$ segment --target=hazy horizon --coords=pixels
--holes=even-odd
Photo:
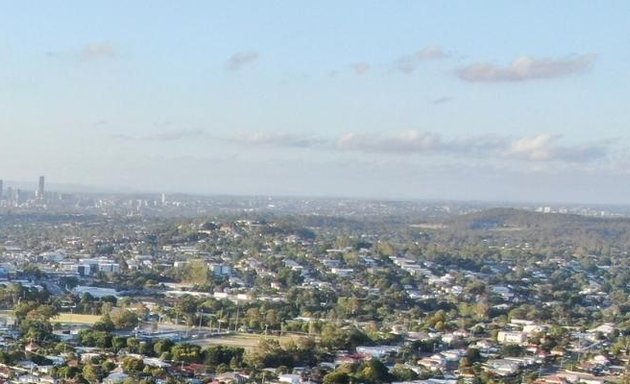
[[[414,1],[374,2],[370,1],[266,3],[249,2],[157,1],[68,1],[63,4],[8,3],[0,16],[0,180],[33,180],[44,174],[49,182],[107,189],[210,195],[264,195],[479,201],[555,202],[630,205],[629,151],[630,95],[630,27],[624,17],[630,13],[630,3],[618,0],[599,4],[570,1],[498,2]]]
[[[624,208],[630,206],[630,204],[616,203],[580,201],[551,200],[485,199],[467,199],[443,197],[384,196],[363,195],[301,194],[261,193],[233,193],[229,192],[217,193],[198,191],[164,190],[134,189],[130,187],[110,185],[94,185],[73,183],[51,182],[46,180],[46,192],[91,195],[118,195],[125,196],[130,195],[134,196],[151,195],[159,196],[166,193],[167,198],[177,196],[201,197],[206,198],[274,198],[279,200],[286,199],[305,199],[375,201],[439,203],[470,204],[488,205],[490,207],[510,207],[517,208],[532,205],[537,207],[552,205],[557,207],[566,206],[604,206]],[[16,188],[35,193],[37,182],[22,180],[3,180],[4,193],[6,193],[7,187]]]

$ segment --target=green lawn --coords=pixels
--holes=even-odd
[[[285,344],[290,340],[297,340],[300,336],[268,336],[242,333],[229,335],[219,336],[193,341],[193,343],[203,346],[216,345],[222,345],[240,347],[247,349],[251,349],[257,346],[261,338],[268,338],[278,340],[281,344]]]
[[[51,322],[58,323],[75,324],[79,324],[92,325],[99,320],[101,316],[94,315],[80,314],[64,313],[60,313],[56,318],[51,319]]]

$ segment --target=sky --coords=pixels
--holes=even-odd
[[[321,196],[402,199],[434,199],[573,202],[630,204],[630,69],[630,2],[626,1],[276,1],[71,1],[0,1],[0,179],[26,181],[45,175],[48,181],[123,190],[210,194]]]

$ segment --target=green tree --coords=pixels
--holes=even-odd
[[[326,384],[349,384],[351,379],[350,375],[346,372],[340,371],[334,370],[336,371],[331,372],[325,376],[324,375],[323,383]]]
[[[127,338],[123,336],[114,336],[112,339],[112,348],[117,352],[126,347],[127,347]]]
[[[383,383],[389,380],[389,373],[387,368],[379,359],[373,358],[365,363],[360,373],[361,381],[367,383]]]
[[[194,317],[198,310],[197,300],[193,296],[189,295],[184,295],[178,299],[174,309],[178,317],[183,317],[188,325],[192,325]]]
[[[401,364],[396,364],[392,370],[391,373],[393,377],[397,381],[410,381],[417,380],[418,376],[415,371]]]
[[[176,345],[171,348],[172,359],[176,361],[182,361],[190,363],[195,362],[200,362],[201,353],[201,347],[193,344],[182,343]]]
[[[92,364],[86,364],[82,370],[82,375],[88,382],[93,383],[99,383],[104,376],[104,371],[100,366]]]
[[[144,363],[142,359],[131,356],[127,356],[122,359],[121,367],[122,366],[124,372],[128,374],[136,376],[142,372],[144,368]]]
[[[109,332],[114,330],[115,329],[115,325],[110,316],[109,312],[102,314],[101,320],[100,318],[92,327],[92,329],[102,331],[107,331]],[[105,304],[110,304],[111,306],[111,303],[107,303]]]
[[[138,316],[135,312],[127,309],[123,309],[116,312],[111,315],[111,319],[116,329],[128,329],[136,327],[139,323]]]
[[[168,339],[161,339],[154,343],[154,352],[159,356],[165,352],[167,352],[171,350],[171,349],[175,344],[172,340]]]

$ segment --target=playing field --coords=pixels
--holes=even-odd
[[[282,344],[284,344],[290,340],[296,340],[300,336],[268,336],[242,333],[234,334],[222,336],[218,336],[190,341],[193,343],[205,347],[211,345],[221,345],[239,347],[247,349],[251,349],[256,347],[261,339],[262,338],[266,338],[278,340]]]
[[[57,323],[74,324],[79,324],[92,325],[99,320],[102,316],[83,314],[61,313],[56,317],[52,319],[51,318],[51,322]]]

